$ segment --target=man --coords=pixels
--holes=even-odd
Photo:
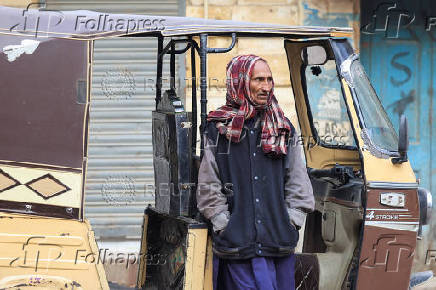
[[[198,178],[197,205],[200,211],[213,224],[214,280],[214,289],[294,289],[294,273],[295,257],[293,252],[298,240],[298,229],[302,226],[306,213],[313,210],[314,200],[311,186],[299,148],[289,141],[295,130],[281,109],[273,93],[274,84],[271,72],[266,60],[254,55],[242,55],[233,58],[227,66],[227,88],[226,105],[209,113],[204,135],[205,145]]]

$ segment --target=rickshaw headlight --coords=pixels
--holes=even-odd
[[[418,188],[418,194],[420,209],[420,225],[426,225],[430,222],[432,214],[432,196],[430,191],[424,188]]]

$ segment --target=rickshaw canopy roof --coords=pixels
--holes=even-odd
[[[91,40],[109,37],[159,35],[166,37],[197,35],[203,33],[218,35],[233,33],[253,35],[258,34],[274,36],[285,36],[300,38],[346,36],[351,36],[352,28],[296,26],[290,26],[222,20],[211,20],[199,18],[164,16],[159,16],[124,14],[114,14],[84,10],[68,11],[62,11],[30,9],[23,9],[7,7],[0,7],[0,34],[13,35],[24,37],[32,36],[41,41],[52,38],[64,38],[80,40]]]

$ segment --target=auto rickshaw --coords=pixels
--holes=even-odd
[[[0,7],[0,42],[2,49],[0,60],[1,99],[0,130],[2,138],[0,147],[0,289],[109,289],[103,267],[104,261],[95,241],[92,229],[84,214],[84,190],[86,181],[94,40],[113,37],[143,37],[157,41],[156,72],[156,108],[153,114],[153,158],[156,184],[170,185],[171,194],[163,194],[157,189],[155,205],[145,210],[137,288],[143,289],[212,289],[212,246],[207,222],[196,211],[195,188],[202,143],[198,155],[197,140],[205,125],[207,113],[207,55],[230,52],[243,37],[281,37],[287,55],[290,77],[301,134],[291,140],[303,144],[306,163],[316,199],[316,210],[307,216],[305,229],[299,233],[303,243],[302,252],[297,254],[296,283],[299,289],[408,289],[417,241],[422,226],[429,222],[432,204],[430,192],[419,187],[407,156],[408,141],[407,120],[402,116],[398,136],[347,38],[352,35],[349,28],[299,27],[175,17],[147,16],[148,22],[140,15],[104,14],[120,25],[100,27],[99,13],[89,11],[65,11],[26,10],[26,16],[21,9]],[[177,54],[187,54],[191,61],[192,87],[186,96],[177,95],[175,60]],[[169,90],[162,90],[163,58],[169,54],[171,82]],[[212,35],[232,39],[229,47],[210,48],[207,41]],[[78,25],[78,17],[94,21],[94,25]],[[191,113],[186,110],[184,101],[189,98],[193,101]],[[196,69],[196,57],[201,61],[199,75]],[[200,98],[197,98],[197,79],[200,83]],[[200,123],[196,118],[200,104]],[[34,21],[28,20],[29,11]]]

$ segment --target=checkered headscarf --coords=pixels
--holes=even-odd
[[[250,91],[249,84],[254,65],[258,61],[266,61],[258,56],[254,55],[241,55],[232,59],[227,66],[227,86],[226,105],[222,106],[215,111],[211,111],[208,115],[208,121],[218,121],[217,126],[219,130],[220,134],[224,134],[231,141],[237,143],[240,141],[241,133],[245,120],[249,119],[255,116],[258,111],[264,111],[262,122],[262,128],[261,143],[263,151],[274,155],[287,155],[287,140],[291,130],[291,126],[289,121],[285,116],[276,99],[273,93],[274,81],[266,105],[259,105],[254,102],[251,96]]]

